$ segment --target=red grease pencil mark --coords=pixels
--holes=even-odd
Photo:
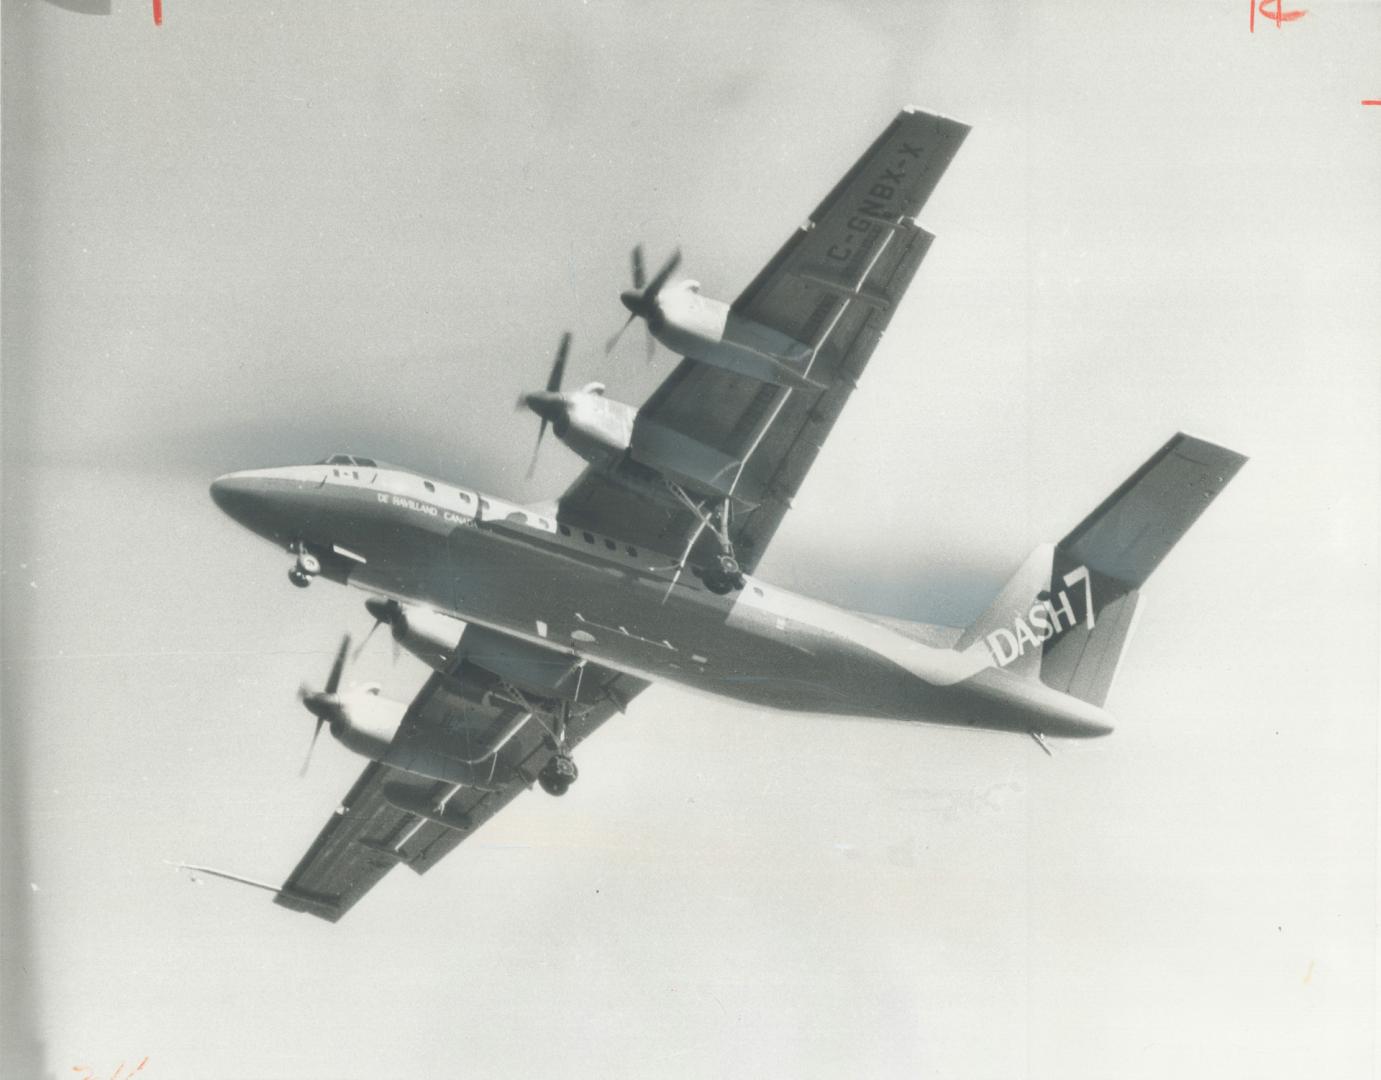
[[[1364,106],[1381,106],[1381,99],[1363,99],[1360,103]]]
[[[134,1080],[134,1074],[144,1072],[144,1066],[149,1064],[149,1059],[146,1057],[128,1072],[124,1072],[124,1064],[123,1060],[113,1073],[109,1073],[108,1077],[98,1076],[90,1065],[72,1065],[72,1072],[82,1074],[75,1080]]]
[[[162,0],[152,0],[153,15],[154,22],[156,26],[161,26],[162,22]]]
[[[133,1080],[134,1074],[141,1072],[150,1060],[146,1055],[130,1073],[125,1073],[125,1062],[121,1062],[113,1074],[108,1074],[108,1080]],[[75,1080],[107,1080],[107,1077],[98,1077],[94,1069],[88,1065],[78,1065],[72,1067],[72,1072],[83,1074]]]
[[[1284,23],[1300,19],[1306,14],[1306,10],[1285,10],[1283,6],[1284,0],[1251,0],[1249,31],[1254,33],[1257,10],[1259,10],[1263,17],[1275,22],[1278,30]]]

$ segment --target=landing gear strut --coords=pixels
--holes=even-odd
[[[315,555],[301,542],[297,541],[288,549],[296,555],[296,560],[292,568],[288,572],[288,576],[293,585],[305,589],[310,583],[312,578],[318,575],[321,571],[321,564],[319,558]]]
[[[744,588],[745,578],[737,561],[729,529],[730,500],[727,496],[710,511],[690,497],[680,485],[668,482],[667,486],[678,500],[697,517],[700,523],[689,543],[679,565],[683,567],[701,533],[708,529],[719,543],[720,552],[700,574],[707,589],[716,594],[723,595]]]
[[[566,746],[566,728],[570,717],[571,701],[563,701],[555,719],[555,728],[549,733],[556,752],[538,774],[538,780],[544,791],[553,796],[562,796],[578,777],[578,769]],[[579,691],[579,683],[577,683],[577,696]],[[583,661],[581,671],[583,677]]]

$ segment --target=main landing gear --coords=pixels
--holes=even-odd
[[[720,552],[699,574],[707,589],[716,594],[723,595],[742,589],[746,582],[736,557],[729,531],[730,499],[726,497],[707,512],[705,505],[693,500],[680,485],[668,482],[667,487],[682,505],[692,512],[700,523],[690,540],[678,567],[684,566],[701,533],[708,529],[719,543]]]
[[[558,752],[548,762],[538,774],[538,780],[544,791],[553,796],[563,796],[569,787],[578,777],[578,770],[569,753]]]
[[[718,595],[725,595],[733,591],[740,590],[744,587],[745,579],[734,556],[726,552],[719,555],[702,574],[702,579],[707,589]]]
[[[528,718],[536,719],[546,732],[545,745],[554,752],[537,774],[536,779],[547,794],[554,796],[563,796],[578,777],[578,770],[571,755],[567,740],[567,729],[580,694],[586,662],[583,658],[577,658],[572,669],[576,676],[575,691],[566,699],[530,698],[510,682],[501,680],[501,697],[522,709]],[[555,682],[559,685],[567,676],[563,676]]]
[[[293,585],[305,589],[310,583],[312,578],[320,574],[322,568],[320,559],[315,555],[301,542],[297,541],[288,549],[297,556],[294,565],[288,572],[288,576]]]
[[[549,738],[556,751],[539,773],[537,779],[544,791],[553,796],[563,796],[578,777],[578,770],[568,750],[566,740],[566,728],[570,717],[572,705],[571,701],[563,700],[555,717],[555,727],[549,733]],[[583,662],[580,670],[583,676]],[[580,689],[577,682],[577,696]]]

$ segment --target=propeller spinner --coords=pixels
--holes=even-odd
[[[519,397],[518,408],[527,407],[542,419],[531,463],[526,476],[530,479],[534,473],[541,444],[549,423],[558,428],[558,434],[567,417],[568,404],[561,391],[571,340],[571,332],[566,332],[563,336],[557,351],[544,391],[526,393]]]
[[[627,328],[635,318],[642,317],[647,325],[647,357],[650,362],[655,353],[655,342],[652,329],[663,319],[657,296],[680,263],[681,255],[679,248],[675,251],[650,282],[646,282],[642,248],[639,244],[633,249],[631,259],[634,288],[621,293],[620,300],[630,313],[629,317],[619,329],[606,343],[606,353],[611,352]]]
[[[299,690],[299,698],[308,710],[318,718],[299,776],[305,776],[316,744],[323,726],[336,714],[339,707],[338,691],[350,643],[350,637],[347,633],[342,640],[325,686],[321,692],[313,692],[304,683]]]

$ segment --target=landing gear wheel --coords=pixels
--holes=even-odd
[[[733,591],[733,586],[731,582],[725,580],[713,571],[707,571],[703,577],[704,584],[709,591],[717,595],[725,595]]]
[[[703,577],[706,586],[710,591],[719,595],[723,595],[744,588],[745,580],[737,562],[732,555],[725,553],[718,556],[715,561],[706,571]]]
[[[296,541],[289,547],[289,551],[295,555],[295,562],[288,574],[290,581],[299,588],[304,588],[308,586],[312,578],[320,574],[322,567],[320,558],[314,554],[300,541]]]
[[[565,753],[558,753],[551,758],[538,775],[538,780],[544,791],[553,796],[562,796],[578,777],[578,770],[572,758]]]

